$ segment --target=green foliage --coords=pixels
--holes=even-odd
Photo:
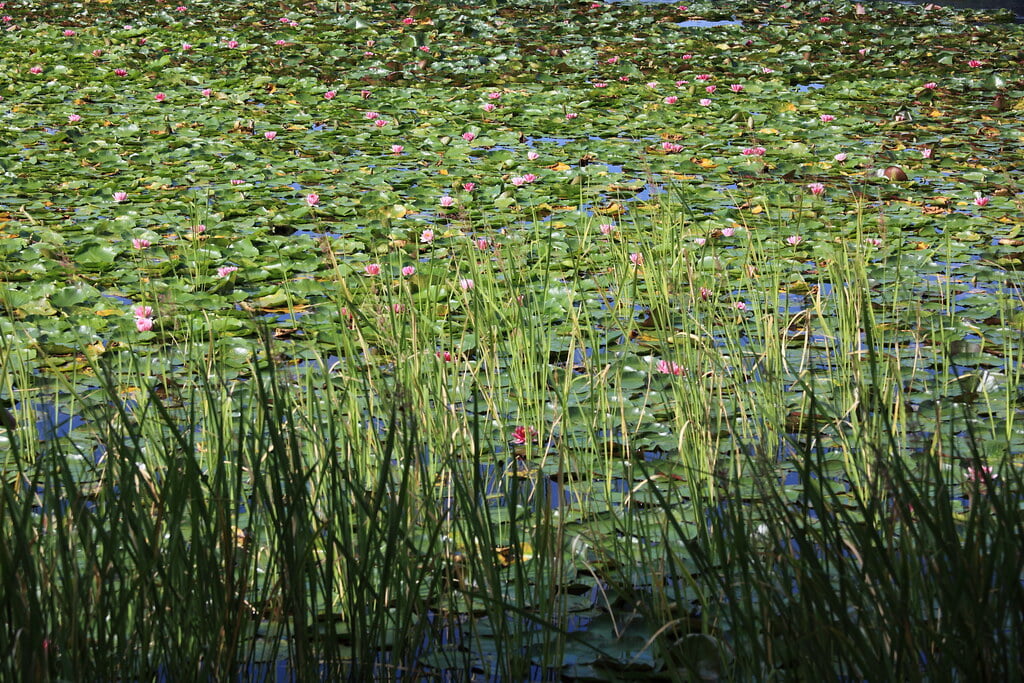
[[[1014,60],[1024,33],[1004,16],[907,5],[707,3],[307,3],[273,14],[260,3],[27,2],[7,5],[0,73],[0,529],[2,677],[26,679],[256,678],[285,662],[298,678],[406,678],[472,670],[498,678],[940,678],[1019,679],[1020,560],[1021,366],[1020,108],[1024,92]]]

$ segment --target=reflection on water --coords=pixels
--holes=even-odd
[[[709,28],[725,26],[741,26],[744,22],[737,20],[705,21],[706,20],[686,20],[688,21],[679,22],[677,26],[685,28],[695,27],[700,28]]]

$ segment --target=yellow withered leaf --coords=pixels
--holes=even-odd
[[[616,216],[623,214],[626,210],[622,205],[616,202],[612,202],[604,206],[593,209],[597,214]]]
[[[528,561],[533,558],[533,553],[532,544],[525,542],[516,547],[512,546],[500,546],[495,548],[498,562],[502,567],[507,567],[517,562],[523,562]]]

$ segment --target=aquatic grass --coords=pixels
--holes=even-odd
[[[1018,680],[1022,668],[1013,646],[1024,624],[1013,604],[1020,598],[1023,561],[1020,551],[1019,468],[973,484],[966,502],[956,494],[964,472],[943,467],[940,460],[929,457],[914,465],[883,450],[876,452],[870,491],[837,483],[819,438],[801,439],[793,456],[802,485],[799,498],[789,497],[765,461],[752,457],[748,465],[761,473],[752,492],[733,477],[722,502],[694,532],[662,487],[651,488],[667,520],[657,554],[674,569],[671,575],[681,584],[695,587],[703,634],[713,634],[714,655],[686,650],[686,636],[668,630],[652,635],[652,647],[663,647],[683,658],[682,667],[708,666],[731,678],[778,676],[875,678],[957,676]],[[627,579],[622,584],[645,616],[669,624],[668,617]],[[976,442],[967,441],[958,457],[977,466],[980,460]],[[877,430],[881,443],[892,437],[884,423]],[[888,407],[876,403],[868,407],[884,414]],[[682,538],[686,552],[674,551]],[[643,566],[658,567],[657,557]]]

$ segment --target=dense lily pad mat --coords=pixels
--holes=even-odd
[[[638,4],[620,3],[306,3],[281,12],[259,2],[4,4],[0,64],[0,254],[3,403],[21,425],[1,436],[6,481],[52,453],[70,454],[71,479],[87,488],[103,484],[113,444],[101,415],[113,404],[156,405],[205,433],[215,414],[194,409],[215,376],[234,420],[256,369],[269,361],[325,422],[338,422],[348,448],[375,472],[398,404],[415,413],[428,471],[447,496],[459,493],[439,454],[476,454],[467,471],[481,484],[471,492],[495,509],[493,545],[505,569],[530,566],[509,525],[522,509],[558,511],[562,534],[586,540],[572,570],[590,574],[589,583],[548,576],[572,608],[600,622],[596,579],[649,564],[643,542],[691,534],[666,523],[662,508],[672,500],[695,527],[731,478],[750,501],[762,496],[744,457],[763,457],[795,499],[804,489],[790,456],[800,447],[821,449],[841,496],[866,484],[874,457],[943,458],[954,496],[967,497],[978,472],[957,456],[966,441],[995,469],[1020,462],[1021,269],[1024,265],[1019,159],[1024,158],[1024,90],[1018,57],[1024,33],[1006,17],[919,6],[803,2],[766,9],[757,3]],[[660,627],[635,625],[633,641],[613,627],[622,662],[652,670],[665,665],[644,644]],[[202,434],[196,472],[214,472],[225,446]],[[454,563],[476,543],[463,537],[445,549]],[[597,660],[587,649],[563,660],[584,668]],[[445,604],[438,613],[471,615],[470,606]],[[489,624],[483,642],[506,627]]]

